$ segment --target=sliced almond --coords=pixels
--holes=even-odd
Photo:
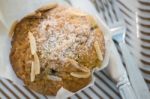
[[[35,67],[34,62],[32,62],[31,68],[30,79],[32,83],[35,79],[35,75],[34,68],[35,68],[34,65]]]
[[[37,12],[40,11],[44,11],[49,10],[56,7],[57,5],[57,3],[51,3],[49,4],[44,6],[38,9]]]
[[[77,78],[88,78],[90,76],[90,72],[71,72],[70,75]]]
[[[55,81],[62,81],[62,78],[61,78],[57,76],[51,75],[47,75],[48,79]]]
[[[35,12],[31,12],[31,13],[25,16],[26,17],[30,17],[35,15],[37,13]]]
[[[35,69],[34,67],[35,70],[34,71],[36,75],[39,74],[40,74],[40,63],[39,58],[36,52],[34,55],[34,61]]]
[[[74,9],[70,9],[68,10],[67,10],[71,15],[78,16],[86,16],[87,14]]]
[[[84,72],[90,72],[90,69],[86,67],[82,67],[84,66],[80,67],[80,70]]]
[[[36,18],[40,18],[41,17],[41,13],[39,12],[33,12],[29,14],[24,17],[25,18],[31,18],[29,17]]]
[[[93,17],[90,15],[88,15],[87,18],[91,24],[92,28],[93,27],[97,26],[97,24]]]
[[[78,69],[84,72],[90,72],[90,70],[86,67],[85,67],[81,66],[83,67],[79,66],[78,62],[72,59],[68,58],[66,59],[69,63],[73,64],[71,65]]]
[[[31,54],[34,55],[35,54],[37,50],[36,46],[36,42],[35,38],[31,32],[28,32],[29,42],[30,42]]]
[[[65,62],[66,61],[72,64],[74,67],[79,68],[78,62],[74,60],[69,58],[65,58]]]
[[[12,24],[9,34],[9,36],[12,40],[12,36],[13,38],[15,28],[18,23],[18,21],[16,21]]]
[[[99,60],[102,61],[103,59],[102,53],[100,47],[97,40],[96,42],[95,40],[94,45],[94,47],[95,49]]]

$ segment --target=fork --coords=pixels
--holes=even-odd
[[[113,40],[117,42],[121,50],[123,59],[124,59],[126,66],[126,67],[130,81],[130,82],[132,86],[134,91],[137,98],[138,99],[143,99],[141,98],[148,99],[150,98],[150,97],[149,93],[148,88],[146,85],[141,73],[135,62],[135,61],[131,55],[128,49],[126,44],[125,43],[125,36],[126,30],[125,25],[122,18],[121,17],[121,13],[119,12],[119,8],[115,5],[116,1],[114,0],[95,0],[97,8],[101,16],[102,16],[109,27],[112,33],[111,35]]]

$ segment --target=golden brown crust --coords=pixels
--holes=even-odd
[[[42,94],[49,95],[56,95],[57,91],[62,87],[63,87],[70,91],[75,92],[86,86],[91,80],[91,75],[89,75],[94,67],[100,66],[101,62],[98,57],[94,46],[94,42],[97,41],[100,51],[101,49],[102,56],[104,56],[105,48],[103,35],[101,31],[94,22],[89,19],[86,14],[71,13],[67,10],[70,9],[59,5],[52,9],[46,9],[46,12],[38,10],[38,13],[40,13],[40,17],[34,17],[37,15],[32,14],[22,19],[16,26],[14,30],[14,35],[12,39],[12,47],[10,57],[11,63],[15,72],[16,72],[17,76],[21,78],[28,87]],[[35,76],[35,79],[32,79],[34,81],[31,81],[31,75],[30,76],[32,64],[35,58],[35,56],[31,52],[31,48],[28,33],[30,32],[35,37],[37,50],[36,53],[39,59],[40,67],[40,75],[38,72]]]

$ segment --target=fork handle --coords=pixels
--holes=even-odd
[[[147,87],[142,75],[136,63],[135,62],[135,61],[129,51],[129,50],[124,42],[119,42],[119,45],[121,49],[124,61],[125,61],[127,71],[129,75],[129,79],[132,86],[137,97],[137,99],[142,99],[144,96],[144,99],[149,99],[150,95],[149,94],[148,87]]]
[[[115,82],[117,82],[117,85],[116,85],[119,90],[120,96],[121,94],[122,99],[137,99],[135,95],[134,91],[129,81],[125,68],[123,65],[119,54],[113,41],[112,40],[111,47],[111,52],[110,57],[108,71],[109,69],[108,73],[109,72],[111,77],[112,77]]]
[[[130,84],[131,83],[127,83],[123,85],[122,84],[119,88],[119,91],[121,95],[122,99],[136,99],[135,93],[134,93],[132,88]]]
[[[137,98],[133,89],[126,74],[125,72],[119,79],[119,82],[117,83],[117,87],[119,90],[120,96],[121,94],[122,99],[137,99]]]

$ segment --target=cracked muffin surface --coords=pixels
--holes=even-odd
[[[58,4],[54,4],[43,8],[39,9],[33,13],[25,17],[19,22],[15,26],[12,34],[12,47],[10,55],[10,60],[14,70],[17,76],[23,80],[26,86],[42,94],[47,95],[56,95],[58,90],[62,87],[72,92],[75,92],[81,89],[90,83],[91,79],[91,73],[94,67],[98,67],[101,65],[105,53],[104,36],[93,17],[85,13],[71,7],[66,7]]]

